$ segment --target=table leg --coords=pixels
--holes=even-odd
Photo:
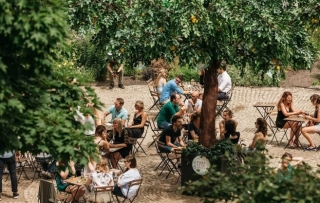
[[[287,144],[284,149],[286,149],[289,145],[292,140],[295,136],[295,135],[297,132],[299,128],[300,127],[302,126],[302,122],[292,121],[288,121],[289,123],[289,125],[291,129],[293,132],[293,137],[290,138]],[[297,122],[299,127],[295,130],[293,129],[292,122]],[[297,139],[299,144],[298,148],[299,147],[304,151],[305,151],[303,147],[302,146],[302,145],[299,140],[300,139]],[[301,131],[299,134],[299,138],[301,135]]]

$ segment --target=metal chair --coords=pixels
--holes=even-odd
[[[216,111],[216,115],[220,115],[222,118],[222,113],[225,109],[228,110],[229,110],[228,104],[231,100],[233,92],[233,86],[232,89],[227,92],[226,94],[226,98],[224,99],[217,100],[218,102],[217,101]]]
[[[121,202],[119,198],[123,198],[123,199],[122,203],[126,201],[127,200],[132,203],[138,195],[142,182],[143,179],[140,179],[136,180],[130,181],[129,186],[127,192],[127,194],[122,197],[115,195],[116,198],[118,203]],[[128,198],[128,195],[131,188],[133,188],[134,187],[138,187],[136,193],[132,197]]]
[[[43,203],[55,203],[60,202],[65,203],[68,197],[68,196],[64,194],[58,194],[55,189],[54,184],[50,181],[42,179],[40,179],[40,181],[38,193],[38,202]]]
[[[139,150],[140,148],[142,152],[146,155],[147,155],[145,151],[142,146],[142,144],[144,140],[146,137],[148,130],[150,126],[150,121],[146,121],[145,125],[144,126],[145,130],[144,128],[144,132],[140,138],[137,138],[136,144],[134,145],[133,146],[133,155],[135,155]]]
[[[103,202],[113,202],[113,197],[112,192],[114,187],[112,186],[94,186],[93,189],[93,193],[94,191],[95,198],[94,202],[96,203],[97,202],[101,202],[101,198]],[[109,197],[110,196],[109,200],[105,199],[103,196],[99,196],[99,194],[105,195],[107,193],[109,193]],[[102,194],[103,192],[104,194]]]

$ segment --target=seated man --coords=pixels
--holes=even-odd
[[[203,101],[199,99],[199,93],[197,92],[193,92],[191,96],[191,99],[187,100],[186,99],[185,106],[187,108],[187,112],[190,113],[195,112],[193,111],[201,112],[202,102]]]
[[[190,94],[190,91],[184,91],[178,87],[178,84],[182,82],[183,78],[182,74],[176,77],[176,78],[169,81],[165,84],[162,91],[160,96],[160,100],[159,100],[161,104],[164,104],[170,101],[170,96],[173,94],[171,93],[177,92],[179,94]]]
[[[122,125],[124,126],[126,121],[128,117],[128,111],[123,107],[124,103],[124,100],[121,98],[117,98],[114,102],[114,103],[115,104],[108,108],[107,112],[104,114],[106,118],[110,113],[112,116],[110,123],[112,123],[115,118],[120,118],[122,121]]]
[[[180,102],[180,95],[176,94],[178,93],[173,93],[170,98],[170,102],[166,103],[161,109],[158,116],[157,121],[158,128],[163,129],[171,125],[170,119],[175,115],[182,116],[184,111],[186,110],[186,107],[182,106],[180,110],[178,105]]]
[[[174,115],[172,118],[172,124],[162,131],[159,137],[159,141],[165,143],[165,152],[172,152],[174,149],[180,147],[178,146],[185,147],[185,143],[183,142],[181,133],[182,125],[182,117],[177,115]],[[176,142],[177,137],[179,142]],[[164,149],[160,149],[161,151]]]
[[[217,71],[218,71],[219,75],[218,76],[218,92],[217,99],[219,100],[228,98],[226,93],[231,90],[232,85],[230,76],[228,74],[226,71],[227,65],[225,61],[222,61],[220,66]]]

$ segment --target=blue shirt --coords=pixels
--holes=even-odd
[[[111,121],[112,123],[115,118],[119,118],[123,120],[126,120],[128,117],[128,112],[123,106],[120,111],[117,111],[114,105],[112,105],[112,106],[108,108],[107,112],[111,114],[112,116],[110,123]]]
[[[177,92],[178,94],[182,94],[183,92],[178,86],[176,83],[175,79],[171,79],[173,80],[168,81],[163,88],[162,92],[161,93],[160,99],[160,103],[162,103],[168,99],[169,99],[171,95],[173,92]]]

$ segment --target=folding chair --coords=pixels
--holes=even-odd
[[[98,202],[113,202],[113,197],[112,192],[114,187],[112,186],[95,186],[94,185],[93,190],[95,197],[94,201],[95,203]],[[109,195],[109,198],[106,196]],[[101,194],[100,196],[98,195]]]
[[[142,144],[146,136],[150,125],[150,121],[146,121],[144,127],[145,128],[144,131],[143,135],[139,138],[138,137],[135,145],[133,145],[134,151],[133,155],[135,155],[139,150],[140,148],[144,154],[147,155],[145,151],[142,146]]]
[[[127,200],[128,200],[132,203],[138,195],[142,182],[143,179],[140,179],[136,180],[130,181],[129,186],[127,192],[128,193],[121,198],[124,198],[122,202],[122,203],[126,201]],[[136,193],[136,194],[129,198],[128,197],[129,192],[131,188],[133,188],[134,187],[138,187]],[[120,196],[115,195],[116,198],[118,203],[121,202],[119,198]]]
[[[277,110],[271,110],[270,112],[269,110],[267,117],[265,118],[267,118],[269,122],[268,121],[268,125],[273,135],[273,136],[270,142],[269,141],[270,145],[275,138],[275,140],[276,142],[278,146],[279,146],[282,141],[284,137],[286,137],[288,141],[287,132],[288,129],[280,128],[277,127],[274,121],[271,117],[271,116],[276,115],[277,115]],[[282,137],[280,141],[279,143],[277,137],[278,136],[276,136],[278,132],[283,132]]]
[[[233,90],[233,86],[232,89],[227,92],[226,94],[226,98],[224,99],[217,100],[216,113],[216,115],[220,115],[222,118],[222,113],[225,109],[228,110],[229,110],[228,106],[227,106],[230,101],[231,101]]]
[[[18,183],[21,177],[21,176],[23,172],[25,176],[29,181],[29,178],[26,173],[25,169],[26,161],[27,163],[27,158],[18,157],[20,158],[16,158],[16,164],[17,162],[16,170],[19,177],[18,179]]]
[[[52,159],[51,155],[44,153],[40,153],[40,156],[37,156],[33,158],[35,159],[31,162],[33,165],[33,167],[32,167],[34,171],[34,173],[32,181],[33,182],[35,178],[35,175],[38,174],[38,177],[41,178],[42,166],[42,164],[47,163],[49,164],[50,161],[52,161]]]
[[[43,180],[45,179],[40,179],[40,181],[38,193],[38,201],[41,203],[55,203],[60,202],[65,203],[68,197],[68,196],[64,194],[57,194],[54,185],[51,181]]]
[[[154,121],[151,120],[153,119],[150,119],[150,117],[147,118],[150,120],[152,121],[150,121],[149,122],[150,126],[151,129],[154,134],[159,134],[165,129],[161,129],[157,127]],[[148,148],[149,148],[154,144],[156,140],[154,140],[149,144]]]

